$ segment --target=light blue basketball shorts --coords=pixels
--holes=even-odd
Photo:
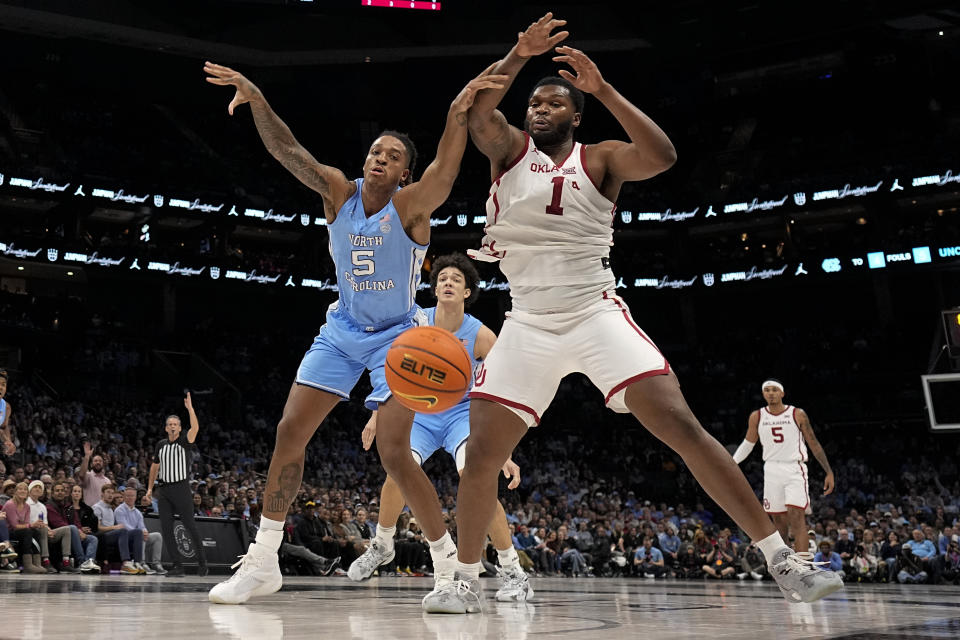
[[[419,307],[415,307],[408,316],[386,326],[368,330],[360,326],[334,306],[327,314],[325,323],[302,359],[295,378],[296,383],[332,393],[346,399],[364,371],[369,369],[372,391],[365,400],[365,407],[374,411],[392,395],[386,382],[384,370],[386,354],[393,341],[407,329],[428,324],[426,315]]]

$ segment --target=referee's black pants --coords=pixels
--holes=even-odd
[[[193,496],[187,480],[163,485],[158,487],[157,496],[159,516],[164,544],[168,549],[171,557],[176,565],[180,565],[185,561],[179,550],[174,534],[174,514],[179,514],[182,522],[190,536],[197,554],[199,566],[206,566],[206,560],[201,538],[194,519]]]

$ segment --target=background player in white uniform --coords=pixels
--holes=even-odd
[[[481,363],[496,340],[496,335],[476,318],[465,313],[465,307],[473,303],[479,295],[479,275],[476,268],[465,255],[456,253],[439,257],[434,261],[431,276],[431,289],[437,300],[436,308],[426,310],[431,325],[445,329],[455,334],[472,354],[476,363]],[[462,470],[465,460],[465,448],[469,433],[469,398],[465,395],[462,402],[440,414],[416,414],[411,434],[411,452],[420,466],[437,450],[443,448],[453,457],[458,471]],[[388,475],[380,492],[379,517],[375,536],[366,552],[351,564],[347,576],[356,581],[366,579],[381,565],[389,563],[394,557],[394,542],[395,526],[406,502],[396,482]],[[498,601],[527,601],[534,595],[527,576],[520,565],[503,507],[499,502],[488,532],[499,555],[501,587],[496,595]],[[369,449],[376,435],[377,415],[375,410],[361,434],[364,450]],[[520,485],[520,469],[511,459],[507,459],[502,471],[510,481],[508,488],[513,489]]]
[[[4,451],[5,455],[12,456],[17,450],[12,438],[10,418],[12,414],[12,408],[5,398],[7,390],[8,380],[8,374],[6,370],[0,369],[0,439],[3,443]]]
[[[624,182],[648,179],[669,168],[677,158],[672,143],[658,126],[604,80],[596,66],[582,51],[559,45],[554,61],[569,64],[574,70],[540,81],[529,95],[523,131],[511,126],[496,108],[507,88],[481,91],[469,113],[471,138],[490,161],[493,180],[488,203],[486,236],[477,257],[499,261],[510,283],[513,306],[471,392],[471,434],[458,494],[458,581],[435,596],[451,613],[481,611],[482,596],[478,579],[482,543],[493,513],[498,471],[530,426],[537,423],[566,373],[584,372],[603,393],[611,409],[631,412],[656,436],[680,454],[704,489],[760,545],[785,596],[794,600],[814,600],[843,586],[841,580],[793,554],[757,501],[747,481],[724,447],[705,431],[685,403],[677,379],[664,357],[634,322],[625,304],[617,297],[608,259],[614,203]],[[565,23],[547,14],[519,35],[517,44],[493,71],[508,76],[510,85],[528,57],[553,49],[568,33],[550,33]],[[572,139],[583,110],[583,92],[593,94],[621,124],[630,142],[611,140],[583,146]]]
[[[337,403],[346,398],[364,370],[369,370],[373,391],[366,401],[380,410],[379,452],[384,469],[398,482],[430,543],[435,570],[453,574],[456,547],[445,527],[434,487],[408,453],[414,413],[393,400],[383,374],[386,352],[396,336],[419,323],[422,315],[413,298],[420,276],[421,261],[430,240],[430,214],[447,199],[457,175],[466,143],[467,111],[479,89],[499,86],[500,77],[489,75],[490,68],[469,82],[451,103],[435,158],[418,181],[412,182],[414,145],[401,134],[384,133],[373,142],[363,164],[363,178],[349,181],[341,170],[318,162],[298,141],[271,108],[258,88],[239,72],[207,62],[208,83],[236,87],[236,93],[227,110],[232,114],[236,106],[249,102],[255,124],[267,149],[283,166],[322,197],[331,255],[337,268],[338,300],[328,309],[327,320],[301,362],[278,425],[276,441],[269,468],[258,535],[231,578],[211,588],[209,600],[223,604],[239,604],[254,596],[272,594],[282,586],[277,554],[282,539],[284,518],[301,485],[306,446],[320,424]]]
[[[779,380],[769,379],[762,383],[762,392],[767,406],[751,413],[745,438],[733,455],[733,459],[738,464],[747,458],[758,440],[762,444],[764,465],[764,508],[772,517],[783,539],[788,541],[790,532],[793,536],[794,549],[799,552],[809,549],[805,512],[809,505],[809,486],[807,468],[807,443],[826,474],[822,495],[828,495],[834,490],[835,479],[826,455],[815,435],[805,410],[783,404],[784,388]]]

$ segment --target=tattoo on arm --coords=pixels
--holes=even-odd
[[[325,197],[329,197],[329,186],[327,181],[318,169],[319,163],[296,140],[285,123],[264,103],[251,103],[254,121],[261,138],[269,153],[302,182]]]
[[[804,419],[802,426],[802,433],[809,446],[812,453],[826,473],[832,472],[831,468],[824,450],[814,434],[808,419]]]
[[[299,463],[290,463],[283,466],[280,472],[280,477],[278,481],[279,488],[269,495],[269,510],[273,512],[285,512],[296,496],[298,490],[301,483],[302,475],[302,468]]]

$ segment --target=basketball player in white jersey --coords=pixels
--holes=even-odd
[[[762,383],[762,393],[768,406],[750,413],[746,437],[732,456],[737,465],[747,458],[759,439],[763,449],[764,471],[764,490],[763,507],[772,518],[784,540],[789,540],[789,533],[793,534],[795,551],[804,553],[809,549],[805,512],[809,505],[809,484],[806,464],[808,445],[825,472],[823,495],[829,495],[834,489],[834,476],[825,453],[814,433],[809,419],[804,410],[783,404],[784,385],[776,379],[768,379]]]
[[[612,410],[633,413],[646,428],[680,454],[706,492],[759,544],[784,595],[792,601],[812,601],[842,587],[841,579],[793,553],[755,497],[747,481],[724,447],[705,431],[686,404],[669,363],[632,318],[626,305],[617,295],[609,261],[614,205],[623,182],[648,179],[669,168],[676,160],[675,148],[661,129],[603,78],[595,64],[580,50],[558,45],[568,32],[551,33],[566,23],[547,14],[518,36],[518,42],[492,72],[509,77],[503,88],[481,91],[468,113],[471,138],[491,162],[492,184],[487,205],[487,228],[477,259],[497,260],[509,281],[513,305],[471,391],[470,432],[458,496],[458,570],[454,584],[432,595],[434,609],[457,613],[480,612],[484,605],[478,578],[482,545],[494,512],[499,470],[529,428],[537,424],[565,374],[582,371],[601,391]],[[569,64],[573,71],[561,70],[560,77],[541,80],[529,94],[523,130],[512,127],[496,107],[528,58],[555,49],[555,62]],[[583,93],[591,93],[619,121],[629,141],[610,140],[585,146],[573,140],[583,112]]]

